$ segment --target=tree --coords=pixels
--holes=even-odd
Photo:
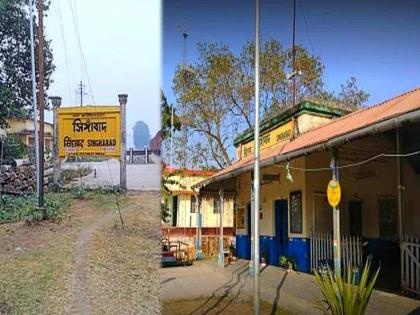
[[[188,149],[189,164],[204,167],[213,167],[224,168],[232,163],[231,156],[233,152],[233,139],[240,131],[253,126],[254,112],[254,78],[255,44],[251,42],[246,43],[239,55],[235,55],[227,45],[211,43],[198,43],[198,60],[192,65],[178,67],[173,80],[173,86],[178,105],[177,108],[181,123],[188,129]],[[269,40],[263,44],[260,53],[260,66],[261,70],[260,85],[260,114],[263,119],[277,114],[286,108],[293,105],[292,90],[292,81],[287,79],[287,74],[292,72],[292,50],[284,48],[277,40]],[[353,108],[362,104],[367,98],[368,94],[358,88],[354,78],[350,79],[343,87],[339,95],[326,91],[323,79],[324,66],[319,57],[311,55],[304,47],[297,45],[295,49],[296,53],[295,70],[299,73],[296,77],[296,102],[309,98],[315,98],[329,101],[340,107]]]
[[[15,166],[15,159],[19,159],[24,157],[27,152],[27,148],[23,142],[17,137],[12,135],[2,136],[0,135],[0,165],[6,164],[10,165]]]
[[[165,140],[169,138],[171,133],[172,117],[172,106],[174,105],[169,105],[167,101],[167,99],[162,90],[161,92],[161,121],[162,139]],[[174,109],[173,126],[173,132],[180,131],[181,129],[181,123],[179,118]]]
[[[136,149],[143,149],[146,145],[147,147],[150,138],[150,134],[148,126],[145,122],[141,121],[137,121],[133,128],[133,131],[134,145]]]
[[[31,55],[30,46],[29,13],[27,1],[23,0],[0,0],[0,126],[5,126],[5,118],[13,116],[28,116],[32,111]],[[50,47],[50,41],[45,38],[45,46],[43,47],[45,56],[44,68],[45,72],[45,87],[47,91],[51,81],[51,75],[55,68],[53,64],[53,56]],[[44,1],[44,12],[48,11],[49,1]],[[39,40],[35,37],[35,44]],[[36,69],[38,69],[38,65],[36,60]],[[38,74],[36,71],[36,76],[38,79]]]

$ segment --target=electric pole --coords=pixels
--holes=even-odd
[[[43,23],[43,0],[37,0],[38,20],[37,34],[38,40],[38,69],[39,74],[38,81],[38,99],[39,121],[39,157],[38,155],[39,163],[39,187],[38,206],[42,211],[42,218],[46,220],[46,210],[44,207],[44,110],[45,106],[44,81],[44,46]]]
[[[296,53],[295,44],[296,24],[296,0],[293,0],[293,17],[292,36],[292,74],[294,74],[292,80],[293,78],[292,85],[292,99],[293,103],[292,105],[293,107],[296,103],[296,72],[295,74],[296,69],[295,65]]]
[[[180,27],[179,26],[179,31],[180,31],[183,37],[183,54],[182,69],[182,73],[184,77],[185,80],[187,80],[187,60],[188,56],[187,52],[188,48],[187,43],[188,36],[187,29],[187,20],[185,16],[184,21],[184,26],[182,32]],[[181,168],[186,168],[187,160],[187,152],[186,154],[188,143],[187,128],[184,123],[182,127],[182,132],[183,144],[184,146],[181,161]]]
[[[83,105],[83,98],[85,94],[86,96],[85,88],[85,84],[83,84],[83,81],[80,81],[78,85],[77,93],[80,97],[80,107],[84,106]]]
[[[36,72],[35,63],[34,24],[34,17],[35,15],[34,10],[35,4],[35,0],[30,0],[30,30],[31,64],[31,69],[32,91],[33,114],[34,124],[34,134],[35,156],[36,182],[36,196],[39,203],[40,197],[40,176],[39,143],[38,120],[38,113],[36,85]]]
[[[259,276],[260,268],[259,247],[259,220],[260,198],[260,165],[259,161],[260,157],[260,145],[259,111],[260,81],[260,65],[259,60],[260,38],[260,7],[259,0],[256,0],[255,31],[255,107],[254,139],[254,167],[253,190],[254,194],[253,221],[253,229],[252,233],[253,237],[253,281],[254,297],[253,307],[254,315],[260,314],[260,304],[259,299],[260,299]]]

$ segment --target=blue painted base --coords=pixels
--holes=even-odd
[[[241,235],[237,234],[236,237],[236,253],[239,258],[248,260],[251,259],[251,246],[250,237],[247,235]]]
[[[260,238],[260,257],[267,256],[267,264],[279,266],[279,260],[280,256],[284,255],[293,257],[295,259],[298,271],[310,273],[310,244],[309,239],[303,238],[290,238],[284,252],[279,252],[279,249],[277,245],[276,238],[272,236],[266,236],[262,235]],[[247,260],[251,259],[251,246],[250,237],[247,235],[236,235],[236,250],[238,258],[247,259]]]

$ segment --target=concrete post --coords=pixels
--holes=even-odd
[[[53,181],[54,189],[58,189],[60,184],[60,170],[61,172],[58,144],[58,109],[60,108],[61,104],[61,97],[50,97],[51,102],[53,107],[53,127],[54,131],[53,138],[53,157],[52,155],[53,163]]]
[[[121,123],[120,129],[121,131],[121,143],[120,166],[120,187],[123,191],[127,190],[127,186],[126,163],[126,150],[127,152],[126,145],[126,107],[128,94],[120,94],[118,95],[120,107]]]
[[[224,268],[224,241],[223,237],[224,235],[223,230],[223,226],[224,206],[224,193],[223,189],[219,189],[220,205],[220,209],[219,213],[220,217],[220,227],[219,246],[219,255],[218,264],[220,268]]]

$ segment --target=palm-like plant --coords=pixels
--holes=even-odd
[[[330,313],[333,315],[364,315],[371,296],[373,288],[378,276],[380,268],[378,268],[371,276],[371,260],[369,257],[365,265],[358,287],[355,283],[355,277],[349,266],[346,278],[343,280],[341,274],[335,274],[329,269],[323,276],[314,270],[316,281],[321,290],[325,300],[319,305],[325,314]],[[325,306],[326,303],[328,307]]]

